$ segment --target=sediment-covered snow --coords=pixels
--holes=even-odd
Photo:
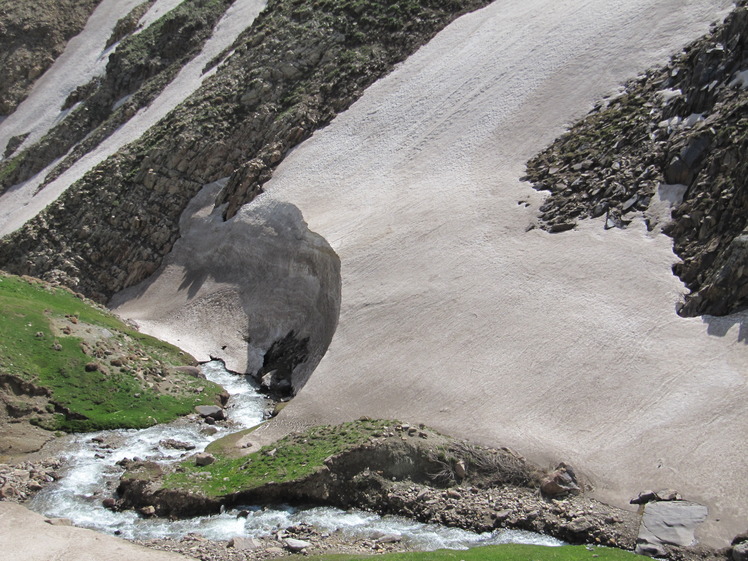
[[[710,518],[700,533],[716,543],[743,529],[748,501],[748,449],[746,316],[682,319],[674,308],[685,288],[669,269],[675,259],[669,238],[648,233],[640,222],[625,230],[604,231],[600,221],[583,221],[575,231],[554,235],[535,229],[528,232],[543,196],[519,181],[526,160],[546,145],[598,98],[702,33],[731,3],[720,0],[561,0],[556,2],[502,0],[458,20],[391,74],[371,87],[357,103],[289,156],[276,171],[263,196],[297,204],[312,230],[324,235],[341,257],[343,289],[340,323],[327,355],[300,394],[264,432],[267,438],[306,424],[346,420],[365,415],[428,423],[450,433],[516,449],[545,465],[564,460],[581,469],[601,498],[624,505],[643,488],[673,487],[710,507]]]

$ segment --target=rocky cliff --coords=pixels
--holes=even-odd
[[[607,99],[551,146],[528,164],[528,177],[537,189],[551,191],[541,211],[540,226],[554,233],[572,229],[578,220],[603,217],[603,228],[622,228],[638,217],[644,217],[650,230],[658,229],[673,238],[675,253],[683,260],[672,267],[690,290],[679,310],[680,315],[693,316],[704,314],[725,315],[748,306],[748,84],[748,4],[742,0],[723,25],[715,27],[710,34],[687,47],[664,67],[650,71],[627,84],[619,94]]]

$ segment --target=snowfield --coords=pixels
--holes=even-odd
[[[722,544],[744,528],[748,502],[748,465],[742,460],[748,452],[746,316],[682,319],[673,310],[685,288],[669,269],[675,260],[669,237],[649,235],[640,221],[628,229],[604,232],[602,221],[586,221],[572,232],[557,234],[528,230],[544,197],[520,181],[526,160],[552,141],[575,118],[582,116],[594,101],[704,32],[731,3],[719,0],[562,0],[557,2],[500,0],[458,20],[387,77],[377,83],[349,110],[291,154],[278,168],[264,196],[298,205],[311,229],[325,237],[341,257],[343,286],[340,322],[328,353],[299,395],[265,431],[265,439],[304,425],[345,420],[365,415],[426,423],[447,432],[513,448],[546,466],[564,460],[581,469],[599,498],[623,506],[643,488],[675,488],[710,507],[709,521],[700,530],[707,542]]]
[[[604,231],[601,220],[584,221],[573,231],[555,235],[531,228],[544,197],[520,180],[526,161],[619,84],[666,58],[703,33],[733,5],[729,0],[497,0],[488,7],[457,20],[384,79],[372,85],[358,102],[294,151],[279,166],[258,203],[264,209],[299,207],[310,229],[325,238],[341,258],[342,294],[339,324],[328,351],[303,389],[275,420],[254,433],[263,442],[308,425],[354,419],[364,415],[425,423],[451,434],[513,449],[550,468],[560,461],[571,463],[601,499],[624,507],[641,489],[677,488],[685,498],[709,505],[709,518],[698,533],[707,544],[721,546],[744,528],[748,510],[748,417],[745,413],[748,400],[748,313],[722,318],[679,318],[674,309],[685,288],[669,269],[675,260],[669,237],[648,233],[640,220],[625,230]],[[184,239],[180,251],[192,261],[173,260],[167,275],[149,280],[149,290],[119,304],[127,317],[137,317],[151,332],[174,342],[192,333],[188,351],[201,357],[211,353],[218,341],[193,337],[211,329],[205,318],[224,318],[219,328],[239,340],[248,323],[241,311],[241,292],[255,289],[245,280],[222,284],[210,255],[202,263]],[[153,123],[164,107],[159,100],[125,126],[88,159],[41,192],[50,197]],[[222,298],[204,298],[200,315],[164,309],[165,304],[195,309],[183,279],[202,274],[221,290]],[[7,233],[43,207],[40,203],[21,216],[24,200],[2,199],[0,209]],[[164,92],[176,99],[201,82],[196,74]],[[250,280],[262,262],[231,263],[234,271],[246,266]],[[255,0],[237,2],[233,10],[259,8]],[[227,230],[204,219],[217,239]],[[238,33],[231,21],[226,19],[227,33]]]

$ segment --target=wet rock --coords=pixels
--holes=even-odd
[[[376,543],[383,544],[387,544],[398,543],[402,541],[402,534],[391,533],[393,534],[386,534],[379,537],[375,539]]]
[[[225,412],[221,407],[215,406],[202,405],[195,407],[195,411],[203,418],[211,418],[214,420],[222,420],[226,419]]]
[[[195,449],[195,445],[187,442],[181,441],[174,439],[166,439],[159,442],[159,445],[167,448],[186,451]]]

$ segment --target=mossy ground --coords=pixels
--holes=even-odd
[[[309,561],[588,561],[633,561],[642,557],[626,551],[606,547],[572,546],[552,547],[514,544],[479,547],[467,550],[440,550],[429,552],[401,552],[382,555],[350,555],[346,554],[310,556],[304,558]]]
[[[207,381],[169,370],[170,366],[192,364],[194,360],[173,346],[133,330],[111,314],[84,301],[68,291],[51,287],[43,282],[2,275],[0,279],[0,375],[7,375],[48,391],[47,411],[29,419],[50,430],[81,431],[117,428],[140,428],[167,421],[191,412],[195,405],[216,403],[222,388]]]
[[[322,467],[325,459],[361,444],[380,433],[385,427],[395,425],[397,421],[375,420],[360,420],[333,426],[321,426],[312,428],[302,433],[290,435],[251,454],[238,458],[218,455],[216,463],[206,466],[196,466],[192,460],[181,464],[176,471],[166,476],[164,483],[165,488],[196,491],[210,498],[257,488],[270,482],[281,483],[302,478],[313,473]],[[213,452],[219,452],[219,448],[214,448]]]

